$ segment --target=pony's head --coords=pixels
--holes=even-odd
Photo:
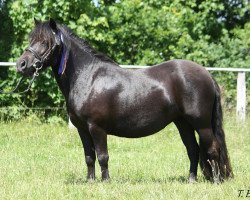
[[[46,67],[55,65],[58,61],[58,57],[62,45],[60,33],[58,28],[56,22],[52,19],[46,22],[40,22],[35,19],[35,26],[34,30],[30,34],[29,46],[23,53],[16,63],[17,71],[21,73],[26,76],[31,76],[38,72],[38,70],[45,69]]]

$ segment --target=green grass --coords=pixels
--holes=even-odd
[[[100,169],[98,165],[96,170],[97,180],[90,183],[85,181],[86,173],[86,166],[84,162],[83,151],[80,140],[76,131],[68,130],[66,125],[35,124],[26,120],[16,123],[0,123],[0,200],[13,199],[17,200],[24,199],[95,199],[120,199],[223,199],[238,199],[238,189],[246,190],[250,189],[250,120],[244,124],[237,124],[233,117],[226,117],[225,122],[225,129],[229,151],[234,172],[236,178],[219,185],[212,184],[204,180],[199,168],[198,183],[194,184],[188,184],[187,180],[189,164],[185,148],[175,127],[171,125],[159,133],[145,138],[137,139],[128,139],[109,136],[108,140],[110,159],[109,165],[111,181],[102,183],[100,180]]]

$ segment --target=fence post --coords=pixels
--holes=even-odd
[[[241,121],[245,121],[246,117],[246,85],[245,76],[245,72],[240,72],[238,73],[237,82],[237,109],[236,111],[237,119]]]

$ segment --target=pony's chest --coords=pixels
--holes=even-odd
[[[84,116],[82,115],[87,115],[87,108],[89,107],[88,105],[90,100],[91,90],[87,89],[83,87],[82,88],[76,87],[69,92],[69,95],[67,103],[67,107],[68,113],[70,113],[76,117]]]

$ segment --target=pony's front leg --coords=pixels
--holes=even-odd
[[[87,166],[87,180],[94,180],[95,178],[95,159],[96,161],[95,149],[93,141],[91,136],[89,132],[87,131],[83,131],[78,129],[79,135],[80,135],[83,146],[84,147],[85,159]]]
[[[101,168],[102,178],[103,182],[104,181],[109,179],[108,162],[109,158],[107,146],[107,135],[105,131],[100,127],[95,124],[91,123],[89,123],[89,129],[91,136],[92,136],[96,151],[98,160]]]

